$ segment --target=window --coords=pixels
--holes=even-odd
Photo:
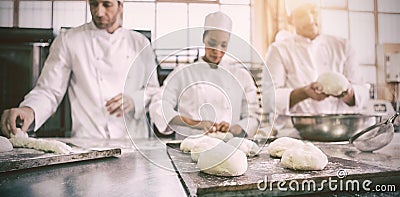
[[[377,0],[377,6],[375,9],[374,0],[341,0],[337,1],[321,0],[321,31],[324,33],[342,37],[349,39],[357,51],[359,62],[364,65],[375,65],[376,55],[375,47],[377,44],[390,43],[400,43],[400,39],[397,34],[400,30],[400,24],[395,21],[400,21],[400,4],[395,0]],[[375,23],[378,27],[378,31],[375,30]],[[376,17],[374,12],[376,9],[378,13],[377,13]]]
[[[132,29],[142,29],[151,30],[153,35],[153,40],[159,38],[164,35],[183,28],[194,27],[199,27],[203,26],[205,16],[209,13],[220,10],[228,14],[234,22],[233,28],[233,32],[248,42],[251,42],[251,10],[252,8],[250,0],[185,0],[181,1],[167,0],[144,0],[140,1],[130,0],[124,0],[124,27]]]
[[[0,4],[0,22],[1,26],[6,27],[10,27],[12,26],[13,18],[13,1],[11,0],[7,0],[9,1],[1,1]]]
[[[62,27],[75,27],[80,25],[86,22],[86,3],[83,1],[55,1],[54,3],[53,14],[53,27],[56,31]]]
[[[52,12],[51,8],[52,4],[51,1],[21,1],[19,5],[19,27],[40,28],[51,28],[52,26],[52,20],[51,16]]]
[[[234,20],[233,32],[247,42],[251,42],[251,19],[252,7],[251,0],[184,0],[180,1],[174,0],[124,0],[124,5],[123,26],[130,29],[151,30],[153,40],[173,31],[189,27],[196,27],[203,26],[204,18],[208,13],[220,10],[225,12]],[[19,0],[16,9],[13,8],[15,0],[2,0],[0,3],[0,26],[5,27],[15,26],[18,27],[41,28],[53,28],[56,32],[62,27],[75,27],[91,20],[90,10],[86,0]],[[14,9],[18,14],[18,21],[14,21]]]

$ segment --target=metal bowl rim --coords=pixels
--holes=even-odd
[[[369,117],[381,117],[378,115],[367,114],[353,113],[349,113],[345,114],[314,114],[310,115],[304,114],[295,114],[289,115],[292,119],[295,118],[352,118]]]

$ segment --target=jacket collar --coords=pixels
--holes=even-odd
[[[93,36],[99,36],[109,38],[113,37],[121,33],[122,27],[120,27],[117,29],[111,34],[106,31],[108,30],[102,29],[97,28],[93,21],[91,21],[88,26],[89,29],[92,30]]]
[[[306,44],[313,44],[318,43],[321,38],[321,35],[320,34],[313,40],[310,39],[302,36],[300,35],[295,34],[294,37],[295,41],[298,42]]]

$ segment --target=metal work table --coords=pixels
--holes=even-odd
[[[133,149],[123,149],[121,157],[115,158],[107,158],[48,166],[4,173],[0,173],[0,196],[5,196],[9,197],[16,196],[185,196],[186,194],[182,186],[176,173],[173,171],[166,170],[155,165],[132,148]],[[160,149],[155,140],[144,140],[143,143],[149,147],[147,151],[152,155],[152,159],[165,165],[172,165],[166,153],[165,149]]]
[[[0,196],[113,196],[186,196],[187,194],[176,172],[162,168],[154,163],[161,164],[165,167],[172,169],[172,165],[167,153],[164,145],[154,138],[147,140],[136,140],[136,145],[140,146],[141,152],[127,145],[122,150],[122,155],[117,158],[107,158],[35,168],[4,173],[0,173]],[[318,146],[327,154],[331,156],[360,161],[373,165],[400,170],[400,133],[396,133],[392,142],[385,148],[369,155],[359,154],[350,144],[336,143],[314,143]],[[395,196],[400,194],[399,188],[394,192],[368,193],[357,194],[356,192],[344,193],[347,196],[368,196],[372,194],[380,196]],[[315,194],[313,195],[326,196],[334,196],[339,194]],[[151,157],[151,159],[143,157],[142,153]]]

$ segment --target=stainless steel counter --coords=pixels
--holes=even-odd
[[[0,196],[105,196],[185,196],[186,194],[182,186],[176,173],[173,171],[166,170],[155,165],[144,157],[137,151],[133,149],[123,149],[121,157],[115,158],[109,158],[41,167],[5,173],[0,173]],[[166,153],[165,149],[159,149],[158,142],[154,141],[143,141],[143,143],[149,147],[146,154],[151,154],[154,161],[168,165],[173,168]]]
[[[49,166],[4,173],[0,173],[0,196],[110,196],[187,196],[176,172],[164,168],[174,169],[167,155],[164,145],[157,140],[152,139],[135,141],[142,151],[138,151],[125,142],[121,157],[115,158],[107,158],[95,160]],[[400,133],[396,133],[392,143],[383,149],[375,153],[363,154],[354,149],[350,144],[333,143],[329,144],[323,143],[316,143],[324,152],[331,156],[338,157],[396,170],[400,170]],[[399,188],[396,188],[396,192],[384,192],[378,193],[379,196],[396,195],[400,194]],[[344,194],[348,196],[365,196],[352,192]],[[115,142],[111,143],[107,142],[106,145],[115,146]],[[316,194],[326,196],[336,195],[338,194]],[[143,158],[143,153],[152,159]],[[365,193],[365,195],[378,194],[376,193]]]

